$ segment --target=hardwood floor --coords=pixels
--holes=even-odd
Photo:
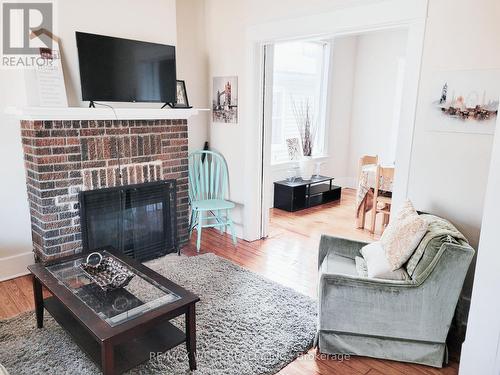
[[[203,230],[201,253],[212,252],[266,277],[315,298],[317,285],[317,255],[319,239],[322,233],[367,241],[378,239],[380,231],[372,235],[366,230],[354,229],[354,220],[355,190],[344,189],[342,195],[342,200],[295,213],[289,213],[278,210],[271,210],[271,224],[268,238],[252,242],[239,240],[236,247],[232,245],[231,238],[214,230]],[[280,371],[279,375],[334,375],[338,374],[355,375],[367,374],[372,375],[404,375],[408,374],[429,375],[454,375],[458,373],[458,363],[452,362],[444,369],[362,357],[352,357],[343,361],[321,355],[317,356],[313,349]],[[30,278],[21,277],[0,283],[0,320],[34,309]],[[183,254],[190,256],[197,256],[195,244],[196,234],[182,250]]]

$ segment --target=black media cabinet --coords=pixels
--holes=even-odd
[[[274,182],[274,207],[291,212],[333,201],[341,199],[341,187],[333,185],[333,178],[324,176],[313,177],[311,180],[304,180],[300,179],[290,182],[285,180]]]

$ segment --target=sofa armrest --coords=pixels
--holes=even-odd
[[[336,254],[352,259],[356,256],[360,255],[359,250],[364,246],[368,244],[368,242],[364,242],[352,240],[344,238],[331,236],[327,235],[322,235],[319,246],[318,268],[322,265],[323,260],[330,251],[332,251]]]
[[[423,305],[426,293],[422,285],[418,285],[413,281],[390,280],[358,277],[338,274],[321,274],[319,282],[319,298],[320,302],[319,317],[319,330],[382,337],[389,337],[420,340],[429,338],[428,332],[420,335],[417,321],[422,316],[423,310],[431,307]],[[428,340],[436,342],[438,340]]]
[[[416,281],[410,280],[400,280],[384,279],[354,276],[339,274],[322,274],[320,277],[320,282],[327,281],[333,285],[345,287],[366,288],[364,289],[374,288],[380,292],[392,292],[391,288],[395,287],[400,288],[414,288],[418,286]]]

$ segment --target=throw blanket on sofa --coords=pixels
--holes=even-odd
[[[436,254],[444,241],[451,242],[460,244],[469,243],[461,232],[448,221],[436,216],[428,214],[422,214],[421,217],[425,219],[429,224],[427,232],[411,257],[407,263],[406,268],[409,275],[412,277],[418,264],[422,258],[425,252]]]

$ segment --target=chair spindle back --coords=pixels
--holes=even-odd
[[[223,157],[216,152],[204,150],[192,152],[188,157],[189,177],[189,196],[191,201],[207,200],[214,199],[226,199],[228,192],[228,171],[226,163]]]

